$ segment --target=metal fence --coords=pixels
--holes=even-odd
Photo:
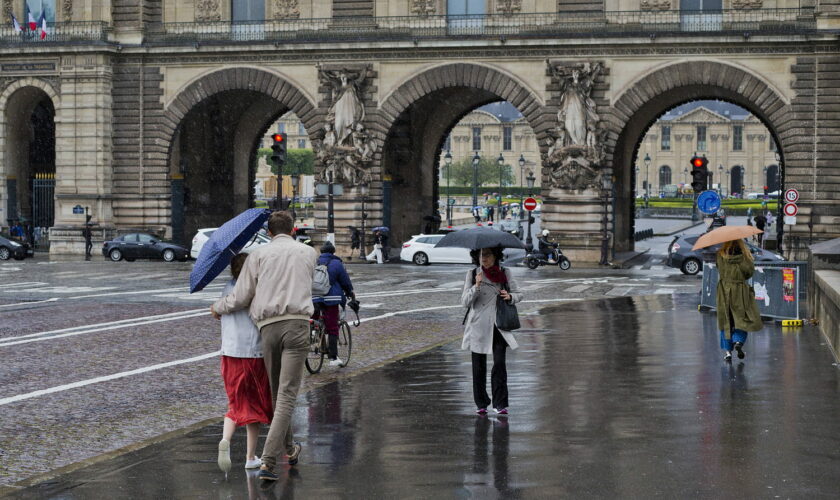
[[[37,174],[32,181],[32,195],[31,199],[32,207],[32,218],[31,225],[35,227],[52,227],[54,223],[55,191],[55,179],[54,174]]]
[[[655,11],[607,11],[601,10],[537,13],[376,17],[317,18],[244,22],[183,22],[154,24],[146,33],[146,43],[248,42],[263,41],[284,43],[342,41],[389,41],[452,38],[504,38],[508,37],[529,38],[563,37],[648,36],[656,34],[714,34],[728,33],[737,35],[809,32],[817,29],[813,7],[769,9],[725,9],[718,11],[695,11],[677,10]]]
[[[107,42],[109,23],[101,21],[80,21],[78,22],[64,22],[48,23],[46,36],[42,37],[41,29],[20,31],[15,30],[10,23],[0,26],[0,44],[7,45],[34,44],[56,42],[64,43],[77,42]]]
[[[799,319],[801,314],[800,305],[805,298],[806,276],[807,263],[800,261],[789,261],[776,263],[757,263],[755,267],[755,273],[749,282],[755,290],[760,313],[764,317],[780,319]],[[716,294],[718,278],[718,273],[715,263],[704,262],[703,278],[700,301],[700,306],[716,310]]]

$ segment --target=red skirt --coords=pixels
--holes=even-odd
[[[221,360],[221,372],[229,402],[229,410],[225,416],[234,421],[237,426],[255,423],[269,424],[272,420],[273,412],[270,386],[263,358],[236,358],[222,355]]]

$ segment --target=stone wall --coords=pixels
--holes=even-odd
[[[812,316],[819,321],[819,327],[828,340],[836,358],[840,361],[840,271],[824,270],[814,271],[813,308]]]

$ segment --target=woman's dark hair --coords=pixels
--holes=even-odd
[[[239,253],[232,258],[230,266],[232,275],[234,279],[238,279],[242,268],[249,254],[243,253]]]
[[[504,258],[503,249],[500,247],[493,247],[492,249],[495,260],[495,265],[500,265]],[[471,250],[470,255],[475,266],[480,266],[480,249],[478,250]]]
[[[334,246],[330,241],[326,241],[321,247],[320,249],[321,253],[327,253],[334,254],[336,250]]]

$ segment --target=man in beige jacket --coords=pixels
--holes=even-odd
[[[279,479],[274,470],[278,455],[287,454],[290,466],[297,463],[301,450],[301,444],[292,441],[291,418],[302,377],[305,360],[309,346],[309,319],[314,311],[311,293],[312,280],[318,254],[313,248],[296,241],[290,236],[293,230],[293,222],[289,212],[273,212],[268,221],[268,231],[273,241],[250,253],[233,291],[212,305],[211,312],[215,317],[249,307],[250,317],[260,330],[263,353],[271,387],[274,415],[263,450],[260,479],[273,481]]]

